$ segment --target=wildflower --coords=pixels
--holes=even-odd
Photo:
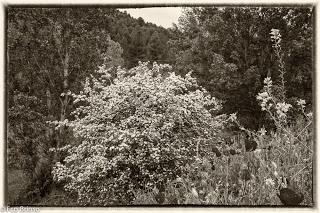
[[[310,114],[309,112],[306,116],[309,118],[312,118],[313,114],[311,111]]]
[[[306,103],[305,100],[301,99],[300,98],[297,102],[297,104],[303,108],[304,108]]]
[[[268,77],[264,79],[264,84],[268,86],[270,86],[268,85],[272,86],[272,82],[271,77]]]
[[[198,197],[198,194],[195,188],[192,188],[191,192],[193,196],[194,195],[196,197]]]
[[[256,99],[262,101],[260,105],[261,105],[262,111],[264,111],[268,109],[271,109],[269,108],[273,105],[268,104],[270,105],[267,106],[268,101],[272,99],[267,92],[261,92],[263,93],[259,93],[256,98],[258,98]]]
[[[268,99],[269,96],[267,92],[261,92],[263,93],[259,93],[257,97],[258,100],[263,100]]]
[[[265,136],[267,132],[265,129],[266,128],[261,128],[258,132],[261,136]]]
[[[271,29],[270,35],[271,33],[272,36],[276,36],[280,34],[280,30],[278,29]]]
[[[282,103],[277,103],[277,104],[276,108],[282,110],[280,111],[287,112],[288,111],[291,106],[292,108],[292,105],[291,104],[287,104],[284,102]]]
[[[274,180],[272,178],[269,178],[265,179],[265,184],[268,186],[274,186],[275,184]]]
[[[271,33],[271,39],[275,41],[276,45],[280,43],[281,41],[281,37],[280,30],[276,29],[271,29],[270,35]]]
[[[276,107],[278,116],[281,118],[284,117],[286,117],[286,113],[287,113],[290,107],[292,107],[292,105],[290,104],[288,104],[284,102],[282,103],[277,103]]]
[[[237,120],[237,116],[236,113],[231,113],[233,114],[230,114],[229,120],[230,118],[231,122],[235,122]]]

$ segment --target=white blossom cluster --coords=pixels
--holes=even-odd
[[[118,67],[115,79],[111,79],[110,71],[101,67],[98,72],[101,77],[87,79],[83,91],[78,94],[72,94],[76,103],[80,105],[73,113],[75,120],[67,121],[67,125],[73,128],[74,134],[80,141],[80,145],[68,148],[68,155],[65,159],[63,164],[57,163],[53,172],[56,181],[64,181],[66,190],[78,193],[78,202],[102,205],[107,205],[106,200],[113,199],[117,200],[126,199],[132,193],[135,188],[148,186],[153,187],[158,181],[175,178],[187,162],[193,161],[196,155],[196,145],[199,140],[209,143],[215,143],[215,135],[222,127],[223,116],[216,117],[211,114],[221,107],[218,101],[210,96],[207,91],[197,85],[196,80],[192,78],[190,73],[184,78],[175,74],[169,65],[159,65],[155,63],[150,67],[148,63],[140,63],[138,67],[128,70]]]
[[[276,108],[277,111],[276,111],[279,117],[282,118],[286,117],[286,114],[288,111],[292,106],[291,104],[288,104],[284,102],[280,103],[277,103]]]
[[[285,120],[285,119],[290,108],[292,108],[292,105],[284,102],[280,102],[274,98],[273,94],[272,93],[272,81],[270,77],[266,77],[264,81],[265,86],[264,87],[263,92],[259,93],[257,96],[257,100],[261,101],[260,102],[261,110],[264,111],[268,111],[271,115],[273,114],[272,111],[275,111],[275,118],[279,119],[280,120]]]
[[[280,31],[279,29],[271,29],[270,35],[271,33],[271,40],[272,38],[274,48],[279,48],[280,46],[280,44],[282,40],[281,36]]]

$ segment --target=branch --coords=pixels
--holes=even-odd
[[[53,83],[52,79],[49,73],[48,74],[48,70],[44,68],[42,68],[38,62],[37,58],[33,55],[35,54],[32,54],[34,60],[40,71],[40,73],[42,73],[41,71],[42,69],[48,78],[49,80],[50,85],[51,83],[52,88],[56,88],[55,87]]]

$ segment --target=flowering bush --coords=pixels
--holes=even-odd
[[[206,144],[215,144],[217,140],[217,134],[223,125],[224,117],[213,115],[220,107],[219,102],[208,94],[204,89],[197,85],[196,81],[189,73],[183,78],[174,74],[169,65],[158,65],[154,63],[151,69],[148,63],[140,63],[138,67],[127,70],[118,67],[114,80],[106,67],[101,67],[98,71],[99,77],[92,77],[86,80],[84,90],[77,94],[72,94],[74,102],[80,105],[73,113],[75,119],[71,121],[67,120],[59,124],[73,128],[74,134],[80,140],[80,145],[63,147],[60,151],[66,151],[68,155],[63,162],[55,165],[53,172],[55,181],[63,182],[66,190],[76,193],[80,204],[101,205],[128,203],[134,199],[134,190],[149,190],[154,188],[157,184],[172,180],[181,174],[185,165],[195,160],[199,154],[199,148]]]

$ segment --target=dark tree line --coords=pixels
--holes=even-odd
[[[123,56],[126,68],[130,68],[137,65],[138,61],[156,61],[164,63],[170,62],[168,56],[168,48],[167,43],[170,37],[168,30],[151,23],[146,23],[141,17],[137,19],[132,18],[129,14],[116,11],[115,14],[110,31],[111,38],[115,41],[119,43],[124,50]]]

